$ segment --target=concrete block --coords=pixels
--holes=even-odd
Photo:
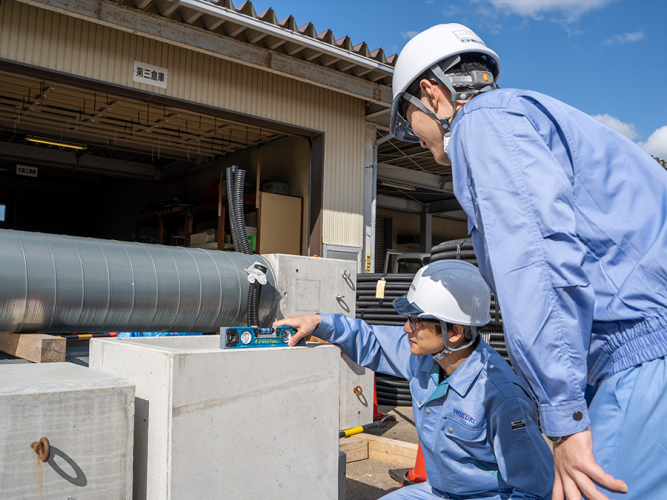
[[[356,307],[356,270],[353,261],[276,254],[262,255],[272,266],[281,298],[279,306],[278,318],[296,315],[322,313],[340,313],[354,318]],[[341,358],[340,413],[340,429],[347,429],[372,422],[373,387],[374,373],[358,365],[342,353]],[[361,395],[354,394],[355,387],[360,387],[363,391]]]
[[[340,407],[339,409],[341,430],[348,429],[373,422],[374,373],[370,370],[360,366],[341,351],[341,366],[340,387],[339,391],[340,399]],[[355,388],[357,392],[361,391],[360,394],[355,393]]]
[[[262,255],[270,264],[276,277],[276,281],[280,296],[278,319],[293,315],[312,314],[319,312],[331,314],[339,313],[354,317],[356,308],[356,270],[353,262],[342,260],[279,254]]]
[[[50,363],[46,364],[17,364],[0,366],[0,483],[0,496],[4,499],[81,499],[128,500],[132,498],[132,472],[134,401],[134,386],[129,382],[119,377],[69,363]],[[32,446],[44,436],[50,443],[50,456],[47,462],[41,462]]]
[[[114,339],[92,339],[90,361],[92,367],[127,378],[136,385],[135,455],[134,486],[136,499],[209,499],[336,500],[338,485],[338,397],[340,362],[339,351],[334,346],[313,344],[303,347],[236,350],[220,350],[218,336]]]

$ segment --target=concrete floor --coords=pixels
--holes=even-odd
[[[391,478],[388,473],[389,469],[398,468],[400,467],[380,461],[368,459],[355,462],[348,463],[346,467],[346,500],[377,500],[389,493],[398,489],[401,486]]]
[[[411,406],[389,406],[379,405],[378,410],[385,415],[392,415],[397,419],[397,423],[391,423],[383,429],[374,429],[367,431],[367,433],[388,438],[417,444],[419,440],[413,417],[413,410]]]
[[[377,500],[389,493],[398,489],[400,485],[389,476],[389,469],[400,469],[401,467],[393,464],[369,459],[346,464],[346,500]],[[397,423],[392,423],[383,429],[374,429],[367,433],[412,443],[418,443],[418,437],[414,423],[412,407],[397,407],[380,405],[378,409],[382,413],[396,416]]]

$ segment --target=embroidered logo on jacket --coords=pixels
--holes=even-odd
[[[453,410],[454,414],[467,421],[473,424],[475,423],[475,419],[469,415],[456,409]]]

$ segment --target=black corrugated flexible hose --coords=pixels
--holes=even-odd
[[[231,231],[236,251],[249,255],[253,254],[247,235],[245,221],[243,201],[244,191],[245,170],[233,166],[227,168],[226,172],[227,176],[227,189]],[[247,303],[247,318],[248,326],[259,326],[259,308],[262,286],[257,280],[249,284],[248,298]],[[257,263],[253,266],[265,274],[268,270],[266,266]]]

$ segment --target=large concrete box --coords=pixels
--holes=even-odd
[[[134,386],[129,382],[119,377],[69,363],[51,363],[47,364],[17,364],[0,366],[0,497],[4,500],[44,499],[130,500],[132,496],[132,474],[134,403]],[[47,462],[40,461],[32,446],[44,436],[50,443],[50,457]]]
[[[356,307],[356,265],[351,261],[278,254],[262,255],[271,265],[275,275],[280,297],[278,317],[282,318],[295,315],[322,313],[340,313],[354,318]],[[374,374],[371,370],[361,367],[341,352],[340,417],[340,429],[346,429],[373,422],[373,408]]]
[[[114,339],[95,339],[91,340],[90,363],[92,367],[127,378],[136,385],[136,401],[134,475],[135,498],[157,500],[222,499],[237,500],[271,499],[276,500],[332,500],[337,498],[338,442],[338,396],[340,365],[339,350],[333,346],[314,344],[305,347],[226,350],[219,349],[219,336]]]
[[[280,296],[278,319],[294,315],[311,314],[319,312],[332,314],[339,313],[354,317],[356,308],[356,270],[353,262],[342,260],[279,254],[262,255],[270,264],[276,277],[276,281]]]

